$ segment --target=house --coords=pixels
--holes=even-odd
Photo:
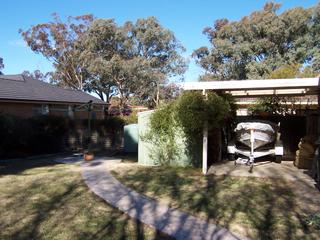
[[[78,90],[64,89],[45,82],[21,75],[0,75],[0,114],[8,114],[26,118],[32,117],[38,115],[49,115],[64,116],[76,119],[85,119],[89,117],[88,104],[90,102],[92,106],[92,118],[103,119],[106,106],[107,106],[105,102],[84,92]]]

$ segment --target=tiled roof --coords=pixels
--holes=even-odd
[[[92,100],[96,104],[107,104],[99,99],[84,92],[76,90],[66,89],[56,86],[28,77],[21,75],[0,75],[0,100],[33,101],[55,102],[72,103],[86,103]]]

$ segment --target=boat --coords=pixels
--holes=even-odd
[[[236,129],[235,127],[236,139],[237,141],[242,143],[246,146],[250,148],[252,147],[253,149],[254,150],[263,146],[271,143],[275,141],[276,139],[276,135],[278,130],[278,126],[272,123],[252,122],[242,122],[237,124]]]
[[[280,126],[280,124],[277,125],[271,122],[261,121],[253,121],[249,122],[239,122],[234,130],[236,138],[235,137],[235,141],[230,142],[227,149],[228,155],[230,160],[234,160],[236,165],[239,163],[243,164],[243,163],[250,166],[250,172],[251,172],[256,158],[257,158],[269,155],[275,156],[276,162],[281,163],[281,159],[283,154],[283,146],[278,133]],[[248,159],[239,158],[236,159],[235,156],[244,156]]]

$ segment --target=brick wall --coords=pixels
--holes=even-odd
[[[40,115],[42,111],[41,110],[44,104],[36,103],[16,103],[4,102],[0,102],[0,114],[7,114],[16,116],[24,118],[28,118],[33,116]],[[69,117],[69,113],[68,111],[69,105],[59,104],[46,104],[49,108],[49,115]],[[93,118],[98,119],[104,119],[104,114],[102,106],[94,106],[92,113]],[[84,109],[77,109],[73,114],[73,119],[88,119],[88,112]]]
[[[3,114],[7,114],[16,116],[24,118],[28,118],[34,116],[34,110],[33,112],[34,104],[24,103],[12,103],[0,102],[0,113]]]

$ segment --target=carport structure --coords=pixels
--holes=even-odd
[[[273,96],[305,97],[303,98],[308,100],[300,103],[300,104],[316,106],[315,107],[318,112],[318,135],[319,137],[320,123],[320,110],[319,105],[320,101],[319,92],[319,88],[320,78],[295,78],[293,79],[276,79],[254,80],[241,80],[219,81],[193,82],[187,82],[183,84],[183,89],[186,91],[196,90],[201,91],[206,95],[206,91],[213,91],[219,93],[227,93],[233,95],[236,99],[238,104],[243,104],[243,99],[250,98]],[[204,127],[203,136],[202,170],[205,175],[208,169],[208,129]]]

